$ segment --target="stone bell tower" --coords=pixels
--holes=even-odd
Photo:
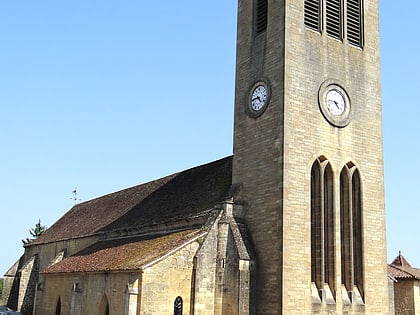
[[[256,286],[254,310],[256,314],[388,314],[384,194],[379,39],[378,0],[239,0],[238,20],[234,138],[233,183],[241,183],[241,192],[234,202],[242,205],[256,255]]]

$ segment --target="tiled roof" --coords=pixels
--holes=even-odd
[[[400,251],[398,256],[392,261],[391,265],[397,266],[412,267],[409,263],[401,253],[401,251]]]
[[[388,273],[389,275],[397,280],[404,280],[411,279],[420,280],[420,269],[416,268],[413,268],[408,262],[403,256],[402,256],[401,251],[398,256],[394,259],[392,263],[388,265]]]
[[[231,184],[232,157],[227,157],[214,162],[193,168],[150,182],[113,193],[76,205],[72,208],[52,226],[44,232],[42,236],[35,240],[30,244],[39,244],[74,238],[82,237],[119,229],[140,228],[153,225],[182,220],[208,214],[209,210],[216,204],[224,200]]]
[[[47,268],[42,272],[49,274],[79,272],[108,272],[117,271],[138,270],[185,244],[196,239],[205,232],[199,229],[178,232],[156,237],[139,237],[118,239],[114,240],[100,241],[74,255],[69,257],[58,263]]]

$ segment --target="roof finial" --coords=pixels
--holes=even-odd
[[[78,201],[80,201],[82,200],[78,198],[77,195],[77,188],[78,187],[74,188],[72,192],[74,196],[70,198],[70,199],[74,201],[74,204],[77,204]]]

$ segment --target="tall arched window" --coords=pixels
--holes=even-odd
[[[181,297],[179,296],[175,299],[174,304],[174,315],[182,315],[183,303],[183,301]]]
[[[342,170],[340,176],[340,219],[341,241],[341,272],[342,282],[348,291],[354,294],[358,292],[362,298],[364,290],[363,279],[363,254],[362,241],[363,237],[362,232],[362,203],[361,188],[360,173],[353,163],[349,162]]]
[[[312,166],[311,173],[311,280],[317,287],[320,292],[323,288],[327,284],[334,295],[335,289],[335,239],[334,228],[335,224],[334,211],[334,198],[333,194],[334,190],[332,169],[330,164],[326,158],[322,156],[317,159]]]
[[[59,297],[57,302],[56,307],[55,315],[60,315],[61,313],[61,298]]]

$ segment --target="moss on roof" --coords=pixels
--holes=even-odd
[[[178,232],[156,237],[140,237],[101,241],[60,262],[45,269],[42,273],[49,274],[80,272],[105,272],[135,270],[141,269],[146,265],[164,256],[185,244],[196,239],[204,232],[199,229]]]

